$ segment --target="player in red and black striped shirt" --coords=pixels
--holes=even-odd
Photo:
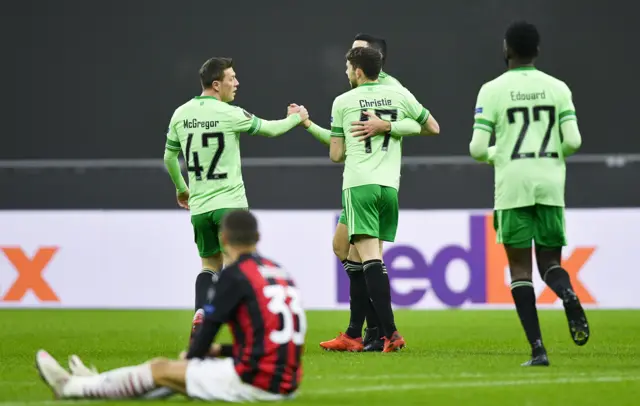
[[[282,400],[294,395],[300,384],[302,376],[301,358],[306,330],[306,318],[301,305],[299,291],[286,271],[256,253],[256,244],[259,238],[256,219],[249,211],[239,210],[228,213],[223,220],[221,237],[230,265],[223,270],[217,283],[210,289],[204,310],[204,321],[198,328],[185,360],[155,360],[142,365],[117,369],[100,374],[88,370],[77,357],[73,357],[70,366],[74,374],[70,375],[45,351],[39,351],[36,360],[40,375],[59,398],[127,398],[155,396],[159,387],[165,395],[171,390],[201,400],[220,400],[232,402]],[[233,335],[233,345],[211,344],[223,324],[229,324]]]

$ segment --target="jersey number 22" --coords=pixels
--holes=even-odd
[[[520,113],[523,119],[523,123],[513,150],[511,156],[511,160],[534,158],[559,158],[558,152],[546,152],[556,120],[555,116],[556,110],[554,106],[548,105],[544,106],[535,106],[531,109],[532,115],[527,107],[515,107],[507,110],[507,116],[509,124],[515,124],[515,113]],[[531,114],[536,122],[541,120],[541,112],[546,112],[548,115],[548,125],[542,143],[538,152],[519,152],[528,130],[531,120]]]

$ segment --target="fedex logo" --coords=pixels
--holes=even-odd
[[[392,304],[403,306],[411,306],[417,304],[429,293],[434,294],[447,307],[459,307],[465,303],[480,304],[513,304],[508,277],[504,277],[508,264],[503,246],[495,243],[496,239],[492,215],[474,215],[469,217],[469,242],[467,246],[459,245],[450,245],[441,247],[430,257],[415,247],[409,245],[395,244],[384,251],[383,255],[391,285]],[[584,305],[596,303],[595,299],[579,279],[579,272],[595,251],[595,247],[578,247],[565,254],[562,265],[570,275],[575,291]],[[447,271],[452,261],[463,261],[469,269],[469,281],[464,289],[452,289],[447,281]],[[349,280],[339,261],[336,261],[337,283],[337,303],[349,303]],[[409,291],[398,292],[394,287],[394,281],[428,281],[428,287],[412,287]],[[538,304],[552,304],[558,299],[550,288],[546,287],[537,297]],[[410,263],[409,267],[398,268],[398,260],[405,264]]]
[[[46,268],[58,250],[58,247],[39,247],[34,254],[30,255],[24,252],[21,247],[0,247],[0,272],[4,273],[8,270],[15,272],[16,277],[10,285],[6,286],[0,286],[0,302],[21,302],[28,292],[32,292],[36,298],[42,302],[59,302],[60,300],[55,292],[43,277],[43,273]]]

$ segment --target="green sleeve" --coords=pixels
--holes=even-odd
[[[420,126],[424,125],[428,119],[430,114],[428,110],[415,98],[411,92],[406,89],[403,90],[406,92],[405,105],[407,111],[407,115],[412,119],[418,122]]]
[[[476,130],[481,130],[489,133],[490,134],[494,132],[497,119],[496,114],[496,108],[490,88],[485,83],[480,90],[478,95],[476,104],[473,129]]]
[[[232,132],[241,133],[247,132],[250,135],[255,135],[259,131],[261,124],[261,120],[254,115],[239,107],[233,106],[229,114],[231,121]]]
[[[340,107],[339,98],[336,98],[333,103],[331,113],[331,137],[344,137],[343,120],[343,113]]]
[[[331,130],[323,128],[314,123],[312,123],[310,127],[306,129],[319,141],[325,145],[330,145]]]
[[[181,193],[187,190],[188,188],[184,180],[181,172],[179,163],[178,158],[179,152],[171,149],[167,148],[164,154],[164,160],[165,166],[175,186],[178,193]]]
[[[576,112],[575,107],[572,100],[572,94],[569,88],[567,86],[564,92],[563,92],[559,107],[559,124],[561,125],[566,122],[573,120],[577,120]]]
[[[169,126],[169,128],[167,132],[166,139],[165,149],[172,151],[181,152],[181,147],[175,126],[177,125],[175,124]]]
[[[475,129],[473,133],[472,139],[469,146],[469,151],[471,156],[476,160],[480,162],[488,162],[490,157],[492,161],[495,154],[495,147],[491,153],[490,151],[489,142],[490,144],[491,133],[485,131],[481,129]]]
[[[563,154],[565,158],[570,156],[574,154],[581,146],[582,141],[578,126],[577,120],[565,120],[561,125],[561,129],[563,136],[562,146]]]
[[[409,118],[404,119],[396,122],[391,122],[391,128],[390,135],[397,137],[403,137],[415,135],[420,135],[421,130],[421,126],[418,122],[414,120]]]
[[[301,122],[301,116],[297,113],[291,115],[284,119],[278,120],[260,120],[260,124],[257,130],[256,129],[256,134],[262,135],[268,137],[276,137],[282,135],[296,126]]]

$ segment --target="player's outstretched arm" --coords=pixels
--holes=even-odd
[[[350,131],[351,136],[358,137],[359,141],[363,141],[373,136],[386,134],[388,133],[395,138],[399,138],[409,136],[420,135],[421,127],[418,122],[410,118],[405,118],[397,122],[393,122],[382,119],[373,112],[365,111],[362,113],[369,118],[365,121],[360,121],[352,122]]]
[[[268,137],[276,137],[282,135],[296,126],[301,122],[308,118],[308,113],[304,106],[300,107],[289,112],[288,116],[284,119],[278,120],[267,120],[261,119],[241,108],[237,107],[233,107],[228,114],[233,122],[233,131],[239,133],[246,132],[251,135],[260,135]]]
[[[302,122],[302,126],[310,133],[319,141],[326,146],[330,146],[331,142],[331,130],[323,128],[313,122],[309,119]]]
[[[285,119],[279,120],[261,120],[260,126],[255,133],[268,137],[276,137],[281,135],[290,130],[308,118],[308,112],[304,106],[300,106],[294,109],[289,108],[288,115]]]
[[[316,124],[308,118],[305,120],[301,121],[301,125],[319,141],[324,145],[329,146],[331,142],[331,130],[323,128]],[[288,106],[288,113],[294,109],[301,107],[294,103],[293,103]]]

